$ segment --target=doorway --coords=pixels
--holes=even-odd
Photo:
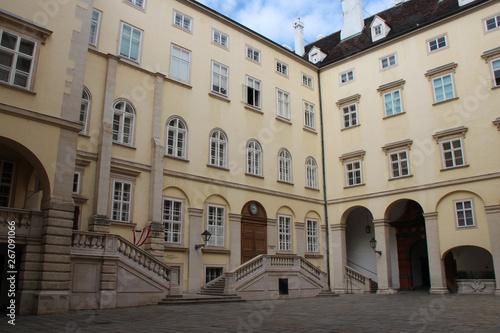
[[[261,254],[267,254],[267,215],[263,206],[259,203],[255,201],[251,201],[244,205],[242,210],[241,227],[241,262],[242,264]]]

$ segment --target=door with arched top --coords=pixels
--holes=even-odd
[[[260,254],[267,254],[267,215],[263,206],[259,203],[255,201],[251,201],[244,205],[241,214],[242,215],[241,222],[241,264],[251,259]]]

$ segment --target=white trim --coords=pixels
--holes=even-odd
[[[225,245],[225,239],[226,227],[225,229],[226,221],[226,207],[222,205],[212,204],[208,203],[206,207],[206,223],[207,229],[212,235],[207,245],[211,246],[224,247]],[[222,225],[209,225],[210,217],[210,213],[209,215],[210,208],[215,208],[217,216],[216,217],[217,221],[220,217]],[[218,215],[218,209],[222,209],[222,215]],[[217,235],[217,231],[219,231],[222,230],[222,235]]]
[[[476,227],[476,222],[474,205],[474,201],[471,197],[470,199],[454,200],[453,203],[454,208],[455,216],[456,227],[460,229],[465,228]],[[459,225],[459,219],[460,221],[459,212],[463,213],[465,215],[462,217],[464,220],[464,225]],[[467,222],[468,218],[472,218],[472,224],[468,225]],[[470,204],[470,208],[465,208],[465,207],[466,202]],[[457,206],[457,204],[462,204],[462,208],[459,210]],[[466,215],[467,211],[471,213],[471,216],[467,217]]]
[[[292,221],[292,216],[288,215],[279,214],[277,217],[277,234],[278,252],[293,252],[293,244]],[[282,221],[284,225],[282,229]]]

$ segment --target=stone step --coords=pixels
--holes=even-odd
[[[157,304],[161,305],[176,305],[199,304],[221,303],[238,302],[246,302],[241,297],[234,295],[226,295],[228,296],[223,296],[215,297],[217,296],[209,297],[202,297],[204,296],[197,297],[175,298],[165,298]]]
[[[319,297],[337,297],[340,295],[332,291],[322,291],[316,296]]]

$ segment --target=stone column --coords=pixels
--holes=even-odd
[[[242,216],[238,214],[234,214],[230,213],[229,215],[230,233],[229,244],[230,242],[230,270],[233,270],[241,265],[241,220]]]
[[[108,214],[108,210],[110,195],[110,177],[112,150],[112,142],[113,106],[115,91],[117,65],[118,57],[112,55],[108,55],[108,63],[106,77],[106,82],[104,98],[104,108],[102,118],[102,123],[101,134],[99,138],[98,156],[96,172],[96,178],[93,205],[93,215],[89,222],[89,230],[97,232],[110,232],[110,223]]]
[[[276,219],[268,219],[267,222],[267,254],[272,255],[276,255],[277,251],[277,247],[276,243],[277,239],[276,240],[277,235],[276,231],[277,221]]]
[[[149,225],[150,233],[144,245],[144,249],[153,255],[154,257],[163,262],[164,260],[165,236],[164,227],[162,223],[158,222],[150,222]]]
[[[331,277],[332,291],[339,293],[345,293],[345,268],[347,263],[346,246],[346,226],[342,224],[336,224],[330,226],[331,232],[331,237],[330,252],[332,261],[331,270]]]
[[[204,231],[202,218],[203,214],[203,209],[191,208],[188,210],[189,216],[189,233],[188,256],[188,293],[195,293],[199,291],[202,285],[203,268],[202,263],[202,250],[195,250],[195,244],[201,244],[201,233]]]
[[[323,271],[328,273],[329,275],[330,273],[331,272],[327,272],[328,265],[327,260],[328,262],[327,250],[327,246],[330,246],[327,242],[327,226],[325,225],[321,225],[320,228],[321,232],[320,233],[320,253],[323,257]]]
[[[496,285],[495,294],[500,296],[500,241],[499,243],[500,235],[500,205],[496,205],[494,206],[486,206],[485,209],[487,216],[487,222],[489,227],[489,231],[491,247],[491,252],[493,259],[495,274],[496,281]]]
[[[390,241],[390,229],[391,227],[388,220],[381,219],[379,220],[374,220],[375,238],[377,241],[377,248],[374,250],[381,251],[381,254],[377,254],[377,260],[378,294],[391,294],[397,292],[393,289],[392,282],[392,269],[391,264]]]
[[[295,222],[295,232],[296,248],[295,246],[296,251],[295,251],[298,256],[305,257],[305,250],[306,252],[305,245],[306,241],[305,234],[305,223],[301,222]]]
[[[426,238],[427,242],[429,266],[431,285],[430,294],[447,294],[449,292],[446,286],[446,280],[444,260],[442,260],[440,246],[437,213],[435,212],[422,214],[425,219]]]

